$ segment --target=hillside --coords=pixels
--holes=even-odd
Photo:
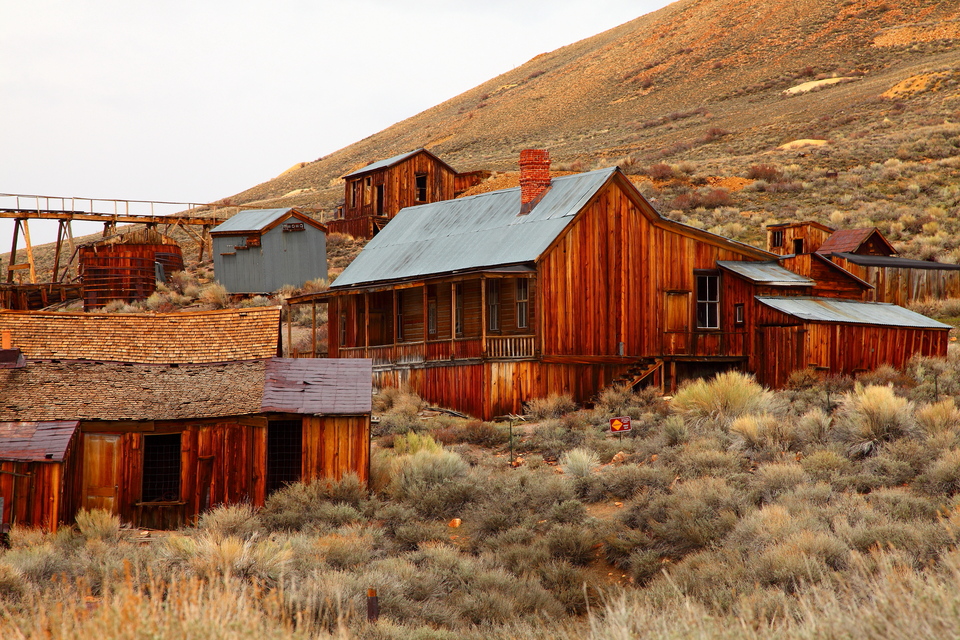
[[[890,199],[884,190],[863,189],[864,184],[890,182],[890,177],[864,175],[874,163],[923,161],[925,174],[953,176],[955,167],[928,163],[957,154],[960,56],[953,43],[960,34],[960,4],[918,0],[894,4],[875,0],[861,2],[764,0],[746,3],[729,0],[683,0],[578,43],[544,54],[473,89],[328,156],[295,167],[276,178],[227,199],[230,203],[300,204],[331,211],[343,197],[340,176],[369,162],[422,146],[430,149],[461,170],[513,171],[520,148],[543,147],[551,150],[555,168],[587,169],[617,163],[633,173],[649,173],[650,164],[668,163],[690,179],[656,184],[647,193],[665,213],[678,208],[673,200],[687,190],[709,184],[708,177],[743,176],[756,164],[774,164],[787,171],[785,188],[737,191],[725,205],[762,214],[758,221],[806,216],[827,220],[835,210],[834,225],[857,220],[865,205]],[[857,188],[820,189],[817,181],[829,171],[839,173],[838,185]],[[951,194],[937,194],[920,208],[956,206]],[[803,138],[825,141],[805,149],[780,147]],[[733,229],[732,235],[755,240],[756,232]],[[843,183],[850,174],[858,175],[853,185]],[[890,185],[903,192],[909,183]]]

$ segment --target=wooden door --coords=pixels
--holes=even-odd
[[[83,489],[82,506],[88,510],[98,508],[118,513],[118,489],[120,474],[120,436],[116,434],[84,434]]]
[[[690,302],[690,292],[680,291],[682,292],[665,292],[664,303],[664,314],[663,325],[664,329],[662,354],[667,355],[679,355],[688,353],[688,344],[690,333],[691,307]]]

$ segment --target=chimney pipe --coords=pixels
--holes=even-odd
[[[550,158],[548,150],[538,149],[526,149],[521,151],[519,163],[520,168],[521,214],[525,214],[532,210],[542,196],[549,188],[551,183],[550,170]]]
[[[12,349],[12,343],[11,332],[5,329],[2,333],[2,343],[0,343],[0,348],[7,350]]]

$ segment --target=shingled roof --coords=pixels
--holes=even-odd
[[[821,254],[829,254],[837,252],[852,253],[857,253],[860,248],[871,239],[879,246],[884,247],[885,255],[892,255],[898,253],[876,228],[859,228],[835,231],[831,236],[827,238],[816,251]]]
[[[292,359],[273,358],[268,360],[175,366],[89,362],[31,362],[22,369],[0,370],[0,421],[115,420],[153,421],[212,418],[274,412],[309,414],[367,414],[371,407],[371,360]]]
[[[28,359],[85,360],[150,364],[189,364],[223,362],[269,358],[277,355],[280,337],[279,325],[280,307],[257,307],[253,308],[159,314],[124,314],[0,311],[0,331],[11,331],[13,346],[19,348]]]

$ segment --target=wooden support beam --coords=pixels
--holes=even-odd
[[[29,269],[30,283],[33,284],[37,283],[34,255],[29,231],[28,220],[24,219],[22,222],[22,226],[27,256],[27,264],[29,264]]]
[[[14,219],[14,228],[11,252],[8,264],[8,271],[7,282],[13,282],[13,272],[16,261],[17,246],[20,226],[21,219]]]
[[[312,331],[311,335],[312,351],[311,357],[316,357],[317,355],[317,305],[316,301],[313,301],[312,306]]]
[[[60,257],[61,253],[65,228],[65,221],[58,221],[58,227],[54,260],[54,264],[52,272],[52,281],[56,281],[59,271]]]
[[[370,344],[369,339],[370,312],[369,303],[369,293],[365,292],[363,296],[364,312],[364,346],[365,350],[369,349]]]
[[[293,357],[292,328],[292,307],[288,304],[286,305],[287,313],[287,357]]]
[[[422,302],[423,306],[422,314],[423,324],[423,342],[425,346],[428,338],[428,297],[427,292],[429,287],[424,283],[423,288]],[[426,358],[426,348],[423,352]]]
[[[486,296],[486,280],[485,276],[481,274],[480,282],[481,294],[481,355],[486,358],[487,346],[487,320],[488,314]]]

